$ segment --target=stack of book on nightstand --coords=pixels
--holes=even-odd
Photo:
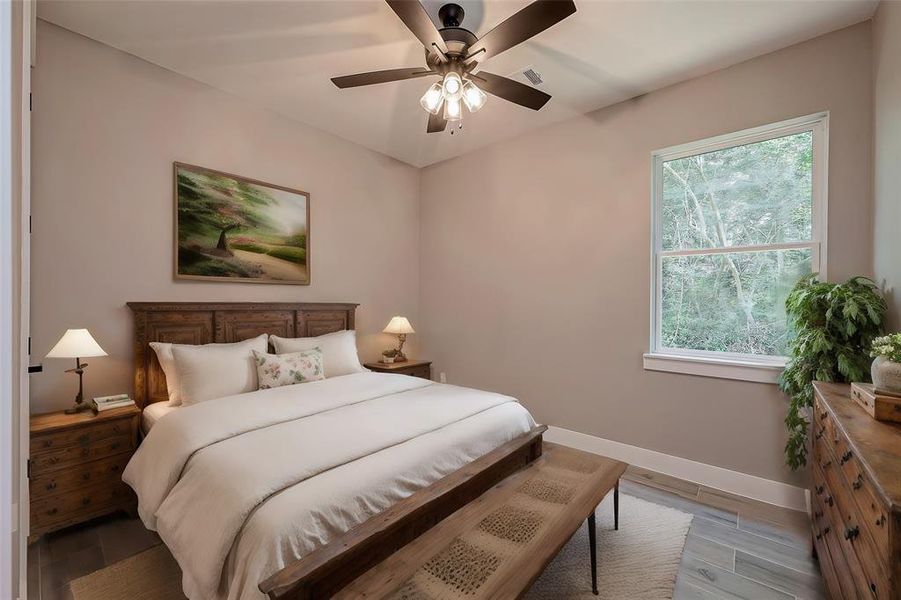
[[[93,398],[91,404],[95,412],[101,412],[117,408],[134,405],[134,401],[126,393],[117,395]]]

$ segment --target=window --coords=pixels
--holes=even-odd
[[[821,114],[659,151],[653,154],[653,219],[652,320],[650,352],[645,355],[645,368],[757,381],[774,381],[784,363],[791,336],[784,309],[785,297],[797,279],[806,274],[825,271],[825,227],[827,114]]]

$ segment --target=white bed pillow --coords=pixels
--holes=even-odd
[[[266,352],[268,348],[268,334],[263,334],[255,338],[232,344],[211,344],[199,346],[175,345],[172,350],[182,404],[189,405],[212,399],[258,390],[256,366],[252,351]]]
[[[360,362],[358,357],[354,330],[345,330],[315,337],[297,338],[283,338],[271,335],[270,340],[277,354],[282,354],[298,352],[319,348],[323,354],[323,362],[324,374],[326,378],[367,371]]]

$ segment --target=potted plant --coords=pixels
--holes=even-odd
[[[877,393],[885,393],[891,395],[901,395],[901,332],[877,338],[873,340],[870,356],[874,358],[871,368],[871,375],[874,386]]]
[[[840,284],[819,281],[815,273],[798,281],[786,299],[786,310],[796,335],[790,344],[789,359],[779,381],[780,388],[789,396],[789,406],[785,422],[788,432],[788,439],[785,450],[787,464],[794,470],[806,464],[808,423],[806,415],[813,402],[813,381],[862,382],[869,380],[871,344],[882,332],[886,304],[875,282],[863,277],[854,277]]]
[[[386,364],[390,364],[394,363],[397,353],[397,349],[389,349],[382,352],[382,362]]]

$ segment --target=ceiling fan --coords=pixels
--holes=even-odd
[[[480,38],[461,26],[464,15],[463,7],[452,3],[443,5],[437,14],[444,25],[440,30],[436,28],[426,11],[418,0],[386,0],[388,5],[425,47],[426,68],[403,68],[363,73],[332,78],[332,82],[340,89],[432,76],[442,77],[441,81],[430,86],[419,102],[429,114],[427,133],[445,131],[448,122],[458,123],[462,120],[464,104],[471,113],[480,110],[487,98],[485,92],[533,110],[540,110],[552,96],[508,78],[483,71],[475,72],[480,62],[503,52],[544,31],[575,12],[577,8],[572,0],[537,0],[513,15]]]

